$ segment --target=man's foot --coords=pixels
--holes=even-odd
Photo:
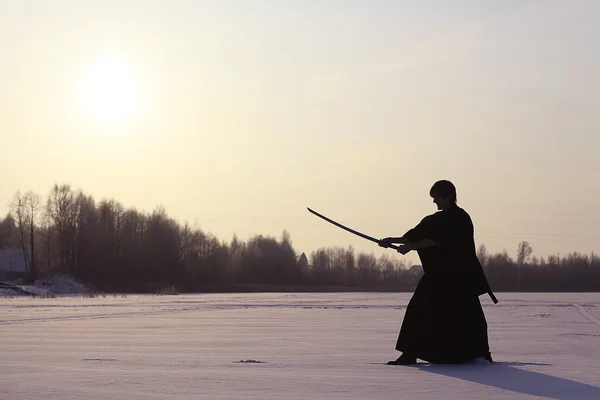
[[[403,354],[395,360],[394,361],[390,361],[386,364],[391,365],[412,365],[417,363],[417,358],[413,356]]]
[[[493,363],[493,360],[490,352],[487,353],[487,354],[483,356],[483,358],[491,363]]]

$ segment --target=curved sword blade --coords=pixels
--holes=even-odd
[[[379,240],[372,237],[347,227],[313,210],[308,207],[307,206],[308,211],[315,215],[336,226],[349,232],[366,239],[374,242],[379,243]],[[394,245],[390,245],[390,248],[397,249],[395,250],[399,249],[399,247]]]

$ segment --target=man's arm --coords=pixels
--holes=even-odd
[[[403,244],[407,247],[411,249],[409,250],[416,250],[429,247],[438,245],[439,244],[435,241],[427,238],[422,240],[421,240],[414,243],[411,243],[407,241]]]
[[[411,251],[412,250],[416,250],[433,246],[438,245],[438,243],[430,239],[426,239],[428,238],[412,243],[408,242],[404,244],[405,245],[399,247],[398,252],[404,255]]]
[[[433,246],[438,245],[438,243],[433,240],[427,238],[416,242],[411,243],[409,240],[403,237],[390,237],[382,239],[379,243],[379,246],[386,248],[395,243],[402,244],[398,252],[405,254],[412,250],[416,250]]]

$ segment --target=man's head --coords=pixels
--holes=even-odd
[[[439,210],[444,210],[456,204],[457,200],[456,189],[454,185],[450,181],[444,180],[436,181],[430,190],[430,195],[433,199],[433,201],[437,206]]]

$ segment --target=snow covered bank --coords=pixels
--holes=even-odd
[[[32,295],[53,297],[51,296],[70,295],[82,295],[90,292],[88,288],[83,284],[68,276],[56,276],[48,278],[36,280],[33,285],[17,285],[0,287],[0,296],[25,296]]]

